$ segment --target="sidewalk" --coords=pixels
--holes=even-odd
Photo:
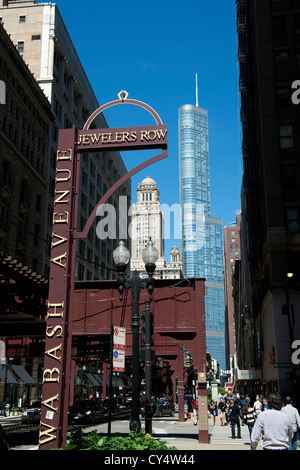
[[[197,427],[193,425],[192,420],[189,419],[183,423],[177,423],[178,428],[176,431],[181,428],[183,432],[179,434],[175,439],[169,442],[169,444],[175,446],[178,450],[199,451],[236,450],[250,450],[250,443],[248,430],[248,426],[241,426],[241,439],[231,439],[231,425],[221,426],[218,421],[215,426],[211,426],[210,420],[208,424],[209,444],[200,444],[198,441],[198,435]],[[188,439],[184,438],[184,432],[185,434],[189,428],[194,435],[193,438]],[[258,446],[256,450],[262,450],[262,446]],[[167,437],[165,440],[168,441]]]
[[[176,447],[177,450],[182,451],[201,451],[206,450],[210,451],[225,450],[250,450],[248,435],[248,428],[245,426],[241,427],[241,431],[242,439],[231,439],[231,430],[230,426],[221,427],[218,423],[214,426],[209,425],[208,434],[209,432],[210,443],[206,444],[199,444],[198,439],[198,427],[193,425],[192,419],[189,419],[184,422],[175,421],[175,422],[172,428],[172,433],[161,434],[159,429],[155,430],[155,425],[154,423],[153,436],[154,438],[158,438],[167,443],[167,445]],[[23,445],[10,450],[38,450],[38,445]]]
[[[192,419],[189,419],[184,422],[177,422],[176,417],[171,426],[166,430],[160,428],[159,422],[153,424],[153,437],[166,442],[169,447],[174,446],[179,451],[188,451],[192,452],[197,451],[223,451],[227,450],[231,451],[236,450],[250,450],[250,443],[248,427],[245,425],[241,427],[241,439],[231,439],[231,429],[230,425],[224,426],[220,426],[219,422],[213,427],[210,422],[208,424],[209,444],[200,444],[198,441],[198,427],[193,425]],[[13,448],[10,450],[39,450],[37,445],[25,445]],[[258,445],[256,450],[262,450],[262,446]],[[298,444],[298,450],[300,450],[300,441]],[[88,427],[85,431],[89,432]],[[119,422],[116,420],[115,425]]]

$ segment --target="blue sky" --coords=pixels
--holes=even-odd
[[[160,191],[160,203],[172,205],[179,202],[178,125],[178,108],[184,104],[195,104],[195,75],[198,74],[199,106],[208,110],[211,190],[211,212],[213,217],[221,217],[224,226],[235,221],[235,213],[240,207],[240,190],[242,174],[241,142],[239,124],[238,77],[236,51],[235,0],[188,0],[184,2],[177,0],[153,0],[149,2],[112,0],[108,2],[89,0],[56,0],[57,5],[100,105],[116,99],[119,91],[123,89],[129,93],[129,98],[142,101],[154,108],[168,127],[168,158],[146,169],[132,179],[132,202],[136,201],[136,185],[149,175],[156,181]],[[145,111],[130,105],[111,108],[104,113],[109,127],[127,127],[137,125],[149,125],[155,122]],[[140,154],[122,153],[127,168],[131,169],[139,162],[150,157],[147,153]],[[169,260],[169,249],[174,244],[181,245],[178,240],[166,241],[166,259]]]

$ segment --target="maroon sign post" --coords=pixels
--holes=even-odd
[[[54,204],[49,291],[47,314],[46,339],[43,378],[43,388],[40,425],[39,448],[44,449],[56,448],[62,445],[64,441],[64,433],[67,426],[67,408],[69,395],[69,375],[71,351],[72,325],[70,314],[74,291],[69,280],[74,279],[75,253],[75,246],[72,240],[72,230],[76,224],[76,210],[74,202],[74,189],[76,177],[75,136],[75,129],[60,132],[58,144],[56,178]]]
[[[87,121],[82,131],[74,129],[60,130],[58,143],[53,222],[49,287],[42,397],[39,443],[39,450],[55,449],[66,445],[69,397],[70,383],[72,332],[72,322],[74,303],[76,247],[77,238],[85,238],[96,216],[98,208],[107,201],[114,191],[135,174],[150,165],[167,157],[167,126],[164,126],[156,112],[146,104],[135,100],[127,100],[128,93],[122,91],[119,95],[119,100],[113,101],[97,109]],[[161,148],[162,153],[142,163],[125,175],[111,187],[98,203],[90,216],[84,229],[81,233],[77,233],[78,207],[78,196],[80,176],[80,154],[85,153],[106,151],[152,149]],[[107,108],[125,103],[142,107],[154,117],[157,125],[131,128],[113,129],[89,129],[91,124],[96,117]]]

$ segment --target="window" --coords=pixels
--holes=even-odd
[[[293,148],[294,144],[293,135],[293,126],[290,124],[286,125],[280,125],[279,131],[280,137],[280,148]]]
[[[282,72],[288,70],[289,65],[288,58],[288,54],[287,52],[277,51],[279,52],[275,52],[275,59],[274,57],[275,65],[275,70],[278,72]]]
[[[38,193],[36,196],[36,210],[39,212],[41,212],[41,208],[42,198]]]
[[[19,23],[25,23],[26,21],[26,16],[25,15],[21,15],[20,17],[19,15]]]
[[[297,35],[298,34],[300,33],[300,15],[299,13],[295,13],[293,17],[294,21],[294,31]]]
[[[291,190],[299,188],[298,187],[298,182],[299,178],[297,170],[297,165],[292,163],[288,163],[290,164],[283,164],[282,167],[282,175],[283,189],[287,190]]]
[[[39,246],[40,230],[40,226],[39,224],[35,224],[34,227],[34,234],[33,241],[34,245],[38,247]]]
[[[298,51],[296,54],[296,66],[297,70],[300,70],[300,54]]]
[[[273,16],[272,19],[272,31],[275,36],[285,35],[286,33],[286,27],[285,20],[285,16]]]
[[[24,41],[19,41],[17,47],[17,49],[19,53],[23,53],[24,51]]]
[[[300,229],[299,222],[299,208],[287,208],[286,212],[287,222],[287,229],[289,233],[295,233],[299,232],[299,227]]]
[[[287,106],[289,105],[291,101],[290,96],[290,91],[289,87],[282,87],[277,89],[277,99],[278,105],[283,106]]]
[[[32,35],[32,40],[40,40],[41,38],[41,36],[39,35]]]

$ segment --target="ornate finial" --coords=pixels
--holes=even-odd
[[[128,96],[128,92],[124,90],[123,90],[119,92],[118,95],[119,99],[122,100],[123,103],[125,99],[126,100]]]

